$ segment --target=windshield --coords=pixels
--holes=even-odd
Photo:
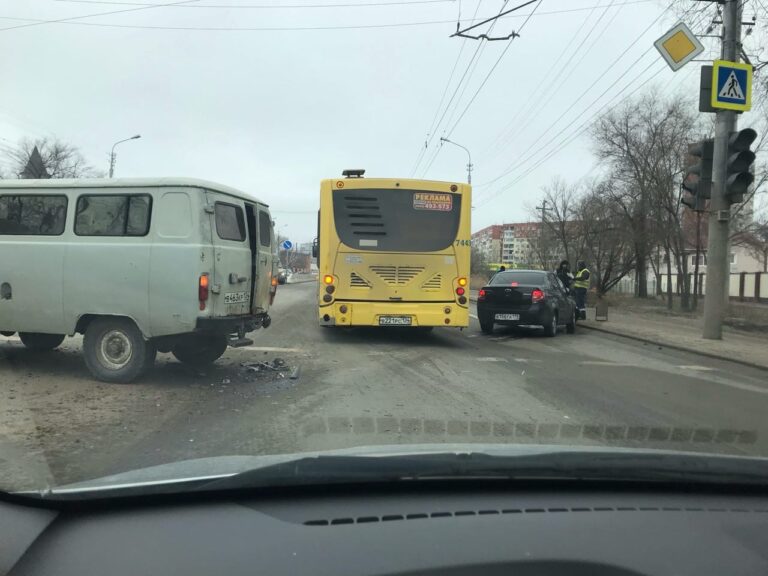
[[[0,0],[0,55],[4,84],[0,101],[0,490],[46,492],[97,479],[122,485],[151,477],[141,490],[176,490],[173,479],[224,475],[302,457],[343,451],[342,463],[365,454],[415,456],[427,453],[475,451],[501,459],[528,452],[611,449],[768,459],[768,0],[715,2],[638,0],[168,0]],[[736,22],[740,41],[722,43],[724,28]],[[643,456],[621,474],[638,473],[649,460]],[[667,466],[687,466],[692,460],[671,458]]]

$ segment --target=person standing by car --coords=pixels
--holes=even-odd
[[[556,272],[557,277],[558,277],[566,289],[570,291],[572,286],[573,280],[573,276],[570,271],[570,263],[566,260],[560,261],[560,263]]]
[[[579,315],[581,319],[586,319],[586,297],[587,291],[590,285],[590,273],[584,261],[577,261],[577,272],[573,282],[576,303]]]

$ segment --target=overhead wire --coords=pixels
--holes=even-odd
[[[597,111],[578,126],[576,130],[558,142],[554,148],[519,175],[499,189],[482,195],[476,203],[477,207],[484,206],[492,199],[509,189],[558,152],[569,145],[584,133],[592,124],[597,115],[608,113],[635,93],[666,69],[665,65],[657,60],[653,60],[643,70],[627,83],[607,102]],[[526,161],[533,159],[537,154],[545,149],[577,121],[622,78],[619,77],[584,109],[581,113],[547,142],[527,157]],[[611,106],[610,105],[615,100],[650,69],[657,64],[661,64],[656,71],[628,94]]]
[[[444,101],[454,77],[455,73],[468,40],[464,39],[462,43],[441,96],[440,100],[432,120],[428,128],[424,147],[422,147],[413,168],[410,173],[412,177],[418,168],[431,140],[431,136],[436,127],[436,122]],[[480,7],[482,0],[478,0],[473,17],[475,18]],[[459,23],[461,20],[461,4],[459,4]]]
[[[665,9],[620,53],[593,81],[579,96],[572,100],[570,104],[544,131],[540,132],[534,142],[526,147],[528,151],[534,146],[559,123],[562,118],[569,112],[604,78],[606,73],[616,65],[629,51],[633,46],[639,42],[642,38],[663,16],[670,9],[671,4]],[[494,183],[503,178],[519,167],[523,160],[520,160],[513,163],[498,176],[482,184],[484,186]],[[630,64],[627,68],[612,85],[628,74],[632,66],[655,48],[652,45],[642,53],[640,57]]]
[[[474,74],[477,67],[477,63],[487,43],[488,42],[479,41],[470,61],[464,71],[451,96],[448,103],[442,113],[428,142],[431,143],[435,134],[439,129],[442,124],[444,119],[456,97],[459,90],[464,86],[460,98],[463,97],[466,87]],[[442,146],[436,146],[430,159],[421,173],[421,177],[424,177],[431,167],[439,154]],[[488,29],[488,34],[492,31],[499,19],[492,21]],[[501,14],[509,0],[504,0],[503,4],[498,13]],[[466,77],[467,84],[463,84]]]
[[[514,41],[518,36],[516,36],[509,41],[493,65],[487,73],[485,77],[467,104],[459,117],[448,132],[447,137],[450,137],[476,99],[479,94],[482,90],[501,61],[512,45]],[[531,18],[535,13],[536,9],[541,5],[542,0],[539,0],[531,12],[518,29],[518,32],[522,31]]]
[[[458,0],[397,0],[390,2],[368,2],[312,4],[284,4],[280,5],[270,4],[194,4],[173,6],[180,8],[213,9],[295,9],[344,8],[382,7],[393,6],[413,5],[446,3],[454,3]],[[140,6],[153,7],[157,4],[145,2],[128,2],[112,0],[55,0],[56,2],[101,5],[132,6]]]
[[[498,143],[496,147],[497,152],[490,157],[495,157],[509,142],[514,135],[522,130],[524,126],[529,125],[538,114],[539,110],[543,109],[546,104],[551,101],[555,94],[553,89],[556,84],[563,84],[575,69],[576,65],[572,66],[569,72],[569,66],[614,2],[609,3],[593,24],[580,44],[574,49],[570,51],[570,45],[576,39],[591,17],[595,10],[590,11],[585,20],[560,54],[553,65],[543,77],[550,79],[547,85],[538,92],[548,95],[543,99],[532,97],[528,99],[528,104],[518,108],[515,114],[503,131],[503,136],[500,142],[496,139],[494,146]],[[554,74],[552,71],[566,52],[570,54],[568,59]],[[523,118],[523,126],[518,126],[517,123],[519,118]],[[614,19],[618,12],[614,13]],[[605,32],[606,26],[601,34]],[[593,45],[587,50],[592,49]]]

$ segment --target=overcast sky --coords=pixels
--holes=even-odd
[[[106,171],[111,144],[139,132],[143,138],[119,145],[116,176],[188,176],[218,181],[244,190],[269,203],[281,233],[298,242],[314,238],[319,179],[340,175],[343,168],[365,168],[370,176],[405,177],[412,173],[434,118],[443,118],[414,175],[431,179],[460,181],[466,178],[466,152],[446,143],[432,161],[442,133],[471,150],[474,167],[473,231],[492,223],[525,220],[547,182],[556,174],[572,180],[597,173],[586,134],[573,140],[543,164],[534,165],[593,116],[649,80],[670,93],[698,94],[698,64],[693,62],[675,74],[667,68],[651,43],[679,20],[660,0],[541,0],[497,22],[492,34],[505,35],[525,24],[518,39],[484,44],[443,117],[443,112],[479,43],[452,37],[459,12],[466,26],[477,9],[477,18],[494,16],[503,6],[503,0],[431,0],[200,0],[177,6],[149,7],[141,3],[168,4],[162,0],[1,0],[0,5],[0,67],[4,84],[0,94],[0,150],[24,137],[54,136],[78,146],[90,162]],[[59,20],[116,11],[112,14],[16,28],[40,20]],[[701,33],[709,22],[696,13],[686,18]],[[365,27],[425,22],[437,23],[407,26]],[[697,11],[709,3],[690,1]],[[522,2],[508,1],[507,9]]]

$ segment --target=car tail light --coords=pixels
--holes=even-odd
[[[199,309],[204,310],[206,306],[206,302],[209,296],[209,277],[207,273],[205,273],[200,275],[199,280],[198,294],[199,304]]]
[[[484,300],[486,296],[486,291],[483,289],[481,289],[478,294],[478,300]]]
[[[540,289],[536,288],[531,292],[532,302],[535,303],[540,302],[544,300],[545,296],[544,292]]]
[[[514,281],[510,283],[511,287],[517,287],[519,286],[519,282]]]
[[[456,294],[460,296],[464,295],[465,293],[465,289],[462,287],[458,287],[456,290]]]

